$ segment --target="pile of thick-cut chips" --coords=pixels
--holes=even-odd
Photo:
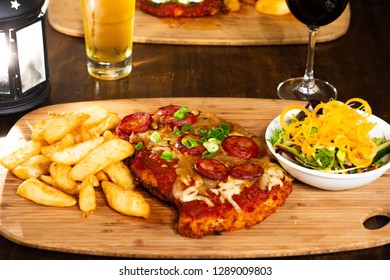
[[[30,140],[21,147],[0,159],[0,163],[18,177],[24,180],[17,189],[17,194],[36,203],[48,206],[68,207],[77,205],[85,216],[92,213],[97,208],[96,195],[96,188],[101,187],[110,207],[125,215],[148,218],[150,211],[149,205],[141,194],[134,190],[135,186],[130,170],[123,161],[134,153],[134,148],[128,141],[117,138],[111,131],[119,124],[120,119],[116,114],[109,111],[103,106],[93,106],[82,110],[57,114],[51,113],[47,119],[42,119],[34,125]]]

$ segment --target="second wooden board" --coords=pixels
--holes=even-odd
[[[306,26],[295,19],[292,15],[280,16],[271,16],[259,14],[252,6],[243,4],[240,12],[201,18],[189,19],[181,19],[169,18],[161,19],[147,14],[137,9],[135,15],[134,43],[151,43],[193,45],[268,45],[301,44],[307,43],[308,33]],[[80,0],[51,0],[49,5],[48,14],[49,23],[53,28],[62,33],[73,36],[83,37],[83,26]],[[321,28],[318,35],[318,42],[324,42],[334,40],[344,35],[348,31],[350,20],[350,10],[349,5],[342,15],[334,22]]]

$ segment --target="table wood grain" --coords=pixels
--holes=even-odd
[[[136,43],[134,47],[134,70],[128,78],[114,82],[97,81],[87,75],[84,42],[82,38],[76,38],[57,32],[47,24],[48,55],[52,89],[49,97],[41,106],[48,105],[91,100],[180,97],[212,97],[221,98],[232,97],[277,99],[276,88],[279,82],[291,77],[303,75],[307,49],[305,45],[261,46],[188,46]],[[390,0],[359,0],[351,2],[351,21],[347,33],[340,38],[331,42],[317,44],[314,73],[316,77],[325,79],[337,87],[341,101],[358,96],[368,101],[372,107],[374,114],[390,123],[389,106],[389,83],[390,39],[388,31],[390,24]],[[0,237],[0,259],[107,259],[111,257],[97,257],[87,254],[71,254],[32,248],[15,243],[4,237]],[[297,256],[280,258],[307,259],[390,259],[390,244],[362,250],[352,250],[340,252]],[[2,117],[0,121],[0,146],[11,127],[26,113],[20,113]],[[383,217],[376,217],[366,223],[370,227],[389,227],[389,213],[383,213]]]

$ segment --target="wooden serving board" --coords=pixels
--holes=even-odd
[[[292,15],[280,16],[272,16],[260,14],[251,5],[243,4],[240,12],[201,18],[189,19],[176,19],[172,18],[162,19],[146,14],[136,9],[134,35],[134,42],[141,43],[180,44],[207,45],[270,45],[293,44],[305,44],[308,40],[308,32],[306,26],[295,19]],[[80,0],[51,0],[48,9],[48,16],[49,22],[54,29],[67,35],[83,37],[83,27]],[[339,38],[347,32],[350,21],[350,10],[349,5],[343,14],[334,22],[321,28],[317,38],[318,42],[330,41]]]
[[[174,226],[176,217],[175,210],[141,190],[151,206],[151,216],[147,220],[122,215],[109,208],[100,190],[98,190],[98,210],[85,219],[76,205],[70,208],[57,208],[41,206],[16,195],[16,190],[21,181],[1,167],[0,172],[0,233],[14,242],[37,248],[59,251],[97,255],[144,258],[249,258],[302,255],[334,252],[372,247],[390,243],[390,224],[376,230],[367,230],[362,223],[371,216],[380,215],[390,216],[390,171],[372,183],[354,190],[335,192],[320,190],[295,181],[294,190],[284,205],[262,223],[249,229],[208,236],[201,239],[190,239],[176,234]],[[101,104],[122,116],[135,111],[153,112],[157,107],[172,104],[176,104],[215,113],[228,120],[236,121],[263,138],[268,122],[280,114],[282,109],[298,102],[266,99],[224,98],[149,98],[84,102],[54,105],[35,110],[21,118],[10,131],[3,144],[1,154],[7,153],[30,139],[31,127],[39,120],[47,117],[49,111],[61,112],[75,110],[92,105]]]

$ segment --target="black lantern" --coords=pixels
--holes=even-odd
[[[0,115],[2,115],[24,111],[32,108],[43,102],[47,97],[50,91],[49,76],[46,45],[44,17],[49,0],[0,0]]]

